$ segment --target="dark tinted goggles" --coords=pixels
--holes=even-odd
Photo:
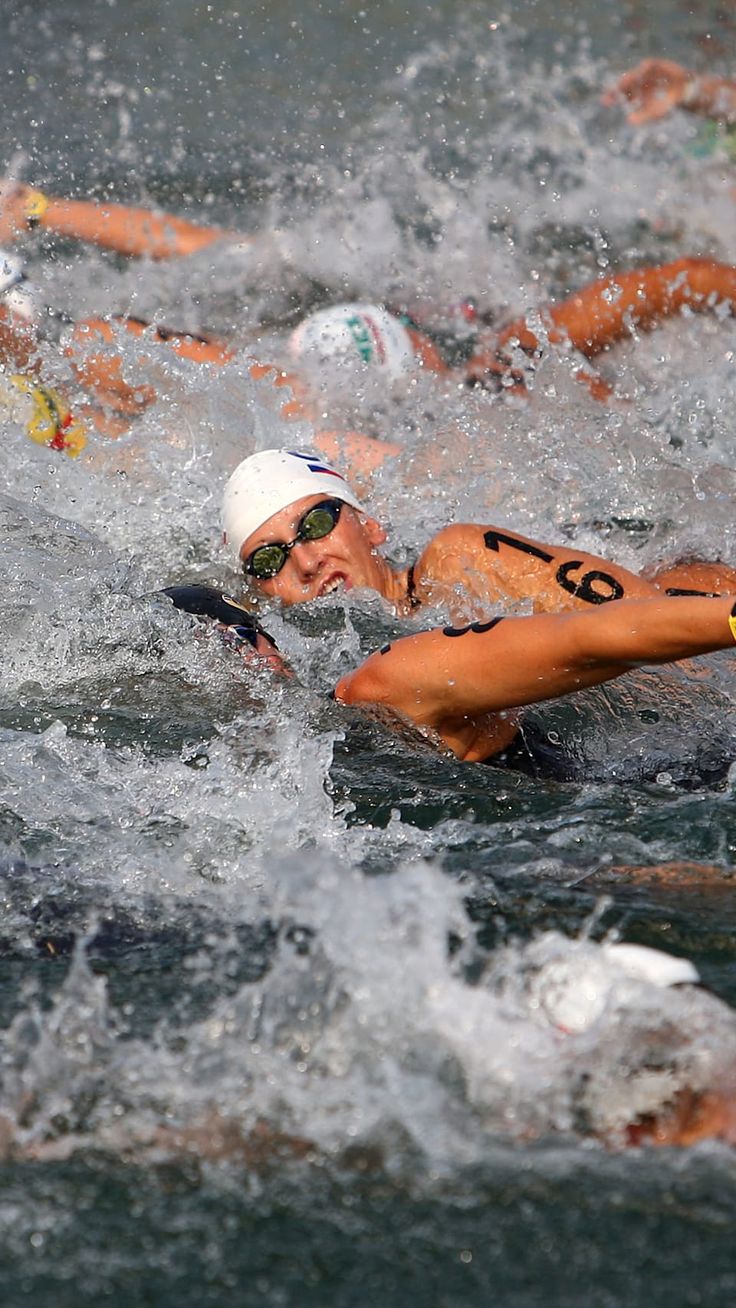
[[[338,523],[343,505],[342,501],[334,499],[327,499],[307,510],[298,523],[296,535],[290,542],[276,542],[264,544],[256,548],[243,563],[243,569],[246,574],[262,581],[270,579],[277,575],[285,564],[291,551],[297,544],[321,539],[329,535]]]

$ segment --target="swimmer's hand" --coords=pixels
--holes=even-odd
[[[278,651],[275,641],[263,628],[250,611],[241,606],[238,602],[213,587],[201,585],[190,585],[165,588],[162,593],[168,596],[177,608],[197,616],[212,619],[220,628],[227,643],[233,645],[246,656],[255,656],[269,663],[273,670],[286,673],[288,670]]]
[[[227,626],[217,623],[218,627],[226,644],[234,646],[246,663],[255,658],[268,664],[272,671],[288,676],[292,674],[279,652],[271,636],[259,627],[256,633],[240,624]]]
[[[480,347],[465,365],[466,384],[498,393],[518,395],[531,389],[534,372],[543,359],[545,346],[561,345],[566,353],[571,348],[586,357],[575,373],[576,379],[584,383],[594,399],[604,403],[616,398],[614,389],[587,362],[586,338],[590,333],[591,323],[595,325],[595,305],[586,311],[581,321],[580,305],[581,297],[579,293],[544,312],[544,336],[538,335],[529,327],[525,319],[516,320],[486,342],[479,338]]]
[[[487,390],[509,394],[523,393],[543,354],[543,342],[529,327],[524,319],[520,318],[509,324],[499,332],[478,335],[476,351],[467,362],[464,369],[467,385],[479,386]]]
[[[12,242],[27,231],[38,222],[48,201],[42,193],[23,183],[7,178],[0,178],[0,243]]]
[[[646,59],[634,68],[621,76],[613,87],[602,95],[601,102],[604,106],[611,107],[627,100],[631,106],[626,120],[634,126],[664,117],[677,107],[687,103],[689,89],[695,80],[692,73],[674,61],[659,59]]]
[[[465,379],[468,386],[477,387],[495,394],[518,394],[526,392],[526,375],[522,370],[511,367],[508,359],[498,352],[493,356],[474,356],[465,368]]]

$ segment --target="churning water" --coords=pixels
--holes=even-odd
[[[160,396],[128,436],[73,463],[29,444],[9,422],[2,428],[0,740],[2,1133],[14,1150],[1,1175],[2,1303],[243,1304],[590,1306],[728,1303],[735,1287],[736,1164],[727,1147],[609,1153],[599,1141],[682,1086],[732,1078],[736,1051],[736,918],[729,899],[736,832],[731,785],[715,790],[675,785],[688,761],[736,731],[730,657],[708,659],[698,679],[664,670],[537,712],[543,730],[572,740],[588,771],[566,784],[454,763],[325,699],[336,677],[396,628],[378,601],[354,594],[269,623],[300,677],[277,685],[175,611],[156,591],[186,579],[238,585],[220,544],[219,499],[225,476],[249,450],[310,439],[308,426],[285,428],[269,385],[250,381],[241,358],[218,374],[121,343],[131,378],[155,384]],[[691,253],[736,262],[736,174],[724,151],[684,114],[636,131],[598,100],[612,74],[652,52],[728,71],[735,15],[721,3],[515,4],[200,3],[196,0],[22,0],[0,13],[4,164],[50,192],[152,203],[259,236],[254,244],[161,264],[133,263],[72,243],[29,240],[23,253],[44,301],[70,314],[129,312],[189,330],[218,328],[266,359],[283,357],[285,330],[305,308],[347,297],[403,302],[438,316],[469,294],[502,319],[614,268]],[[405,446],[398,463],[366,489],[398,560],[412,557],[434,529],[460,516],[575,542],[635,568],[684,553],[736,561],[733,452],[736,328],[718,316],[680,320],[611,352],[602,364],[621,401],[606,409],[582,393],[565,358],[543,362],[528,405],[423,383],[394,396],[324,397],[331,410]],[[692,958],[710,990],[660,991],[623,973],[603,943],[612,934]],[[670,883],[631,870],[678,862],[708,864],[709,872]],[[590,1007],[578,1030],[562,1019],[583,989]],[[48,367],[63,381],[65,365],[50,345]],[[640,780],[642,754],[657,780]]]

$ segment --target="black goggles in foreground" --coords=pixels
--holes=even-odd
[[[343,505],[342,501],[334,499],[327,499],[308,509],[299,521],[295,537],[289,542],[275,542],[264,544],[256,548],[243,562],[243,569],[246,574],[262,581],[270,579],[277,575],[285,564],[291,551],[297,544],[321,539],[329,535],[338,523]]]

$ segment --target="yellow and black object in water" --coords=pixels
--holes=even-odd
[[[12,416],[21,422],[27,435],[36,443],[64,453],[73,458],[77,457],[87,445],[87,439],[82,424],[74,419],[69,406],[58,391],[20,374],[15,374],[0,378],[0,409],[7,409]]]

